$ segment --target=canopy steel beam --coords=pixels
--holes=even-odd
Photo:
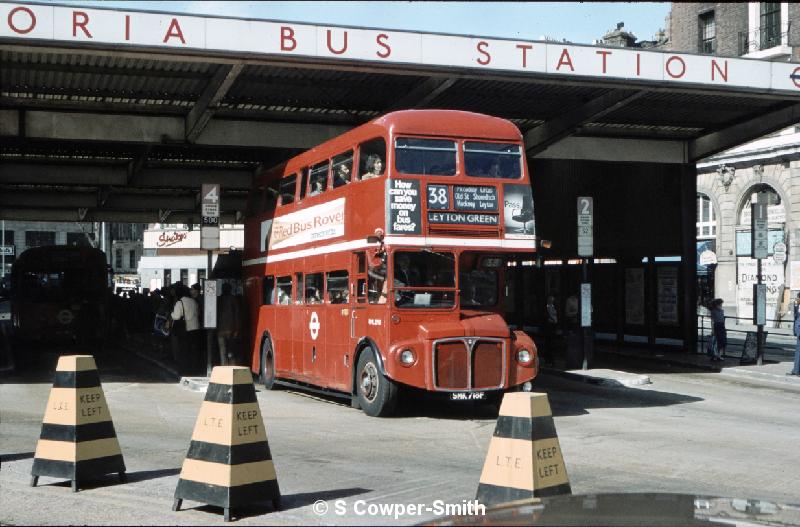
[[[701,136],[689,143],[689,156],[690,162],[695,162],[720,152],[786,127],[800,123],[800,104],[791,104],[780,109],[765,114],[761,114],[723,129]]]
[[[0,115],[0,131],[5,135],[24,136],[31,139],[136,143],[184,143],[185,121],[182,117],[131,115],[115,115],[69,112],[27,111],[24,130],[19,127],[19,110],[1,110]],[[195,142],[199,145],[210,146],[224,146],[309,149],[350,129],[348,126],[271,122],[223,120],[209,121],[202,136]]]
[[[419,108],[424,107],[439,95],[451,87],[458,80],[455,78],[444,78],[430,77],[420,83],[406,95],[387,108],[386,112],[402,109]]]
[[[94,166],[63,164],[45,164],[18,162],[4,160],[0,165],[0,184],[71,186],[125,186],[129,170],[126,165],[104,166]],[[223,190],[249,190],[252,182],[252,172],[247,170],[204,169],[193,168],[142,168],[135,179],[135,186],[128,188],[177,189],[197,190],[204,183],[220,183]]]
[[[166,223],[171,219],[171,213],[162,219],[157,211],[125,211],[103,210],[85,210],[60,208],[56,209],[45,209],[37,210],[22,208],[1,207],[0,212],[0,219],[7,220],[23,221],[90,222],[99,221],[125,223]],[[175,211],[179,215],[173,216],[181,223],[188,221],[199,224],[201,220],[200,215],[191,212]],[[221,224],[231,224],[236,223],[236,214],[226,213],[221,213],[220,220]],[[85,216],[80,216],[82,211]]]
[[[185,119],[185,135],[187,142],[194,143],[205,128],[219,103],[224,97],[245,66],[241,64],[233,65],[220,65],[194,106]]]
[[[643,96],[646,92],[642,91],[620,90],[618,91],[610,91],[578,107],[547,121],[543,124],[527,132],[524,137],[527,153],[530,157],[537,154],[549,146],[569,135],[582,125],[593,120],[599,119],[608,114]]]
[[[0,194],[0,208],[30,208],[40,210],[52,208],[61,209],[61,208],[74,209],[85,208],[91,210],[100,208],[110,211],[155,211],[162,209],[192,213],[196,211],[196,197],[194,193],[184,193],[180,195],[154,194],[129,194],[107,189],[97,192],[23,190],[3,188]],[[244,209],[246,198],[237,196],[231,196],[223,194],[221,198],[223,211],[233,214]]]

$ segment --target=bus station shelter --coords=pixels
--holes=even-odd
[[[800,65],[672,52],[248,19],[23,3],[0,3],[0,218],[19,220],[199,223],[201,183],[221,183],[221,223],[240,222],[253,174],[380,115],[397,109],[434,108],[467,110],[510,119],[524,135],[534,195],[536,228],[541,258],[527,269],[519,269],[506,304],[510,323],[536,326],[543,318],[546,295],[554,294],[561,306],[579,288],[581,265],[577,253],[577,197],[590,196],[594,201],[593,323],[596,331],[617,340],[675,344],[693,350],[696,332],[696,161],[800,121]]]

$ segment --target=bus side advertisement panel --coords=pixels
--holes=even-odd
[[[263,238],[261,246],[273,250],[282,249],[313,242],[344,236],[345,198],[340,198],[335,200],[282,216],[263,222],[261,230]],[[267,223],[271,221],[271,227]]]

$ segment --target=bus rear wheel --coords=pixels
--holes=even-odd
[[[270,342],[267,337],[262,344],[261,355],[260,379],[266,390],[273,390],[275,383],[275,376],[274,353]]]
[[[392,414],[397,404],[398,388],[395,383],[380,373],[374,350],[369,346],[360,354],[357,366],[356,386],[358,402],[361,408],[367,415],[374,417],[384,417]]]

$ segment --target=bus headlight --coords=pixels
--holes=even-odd
[[[399,359],[402,365],[407,367],[412,365],[416,362],[416,358],[413,350],[407,348],[407,349],[402,350],[399,356]]]
[[[517,353],[516,358],[519,363],[523,365],[529,365],[532,360],[532,355],[529,350],[522,348]]]

